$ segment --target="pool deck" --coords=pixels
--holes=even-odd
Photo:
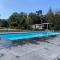
[[[4,34],[11,33],[28,33],[26,32],[0,32],[0,34]]]
[[[0,34],[4,34],[11,33],[23,33],[34,32],[47,32],[47,31],[29,31],[27,32],[0,32]],[[52,32],[53,31],[49,31],[48,32]]]
[[[11,47],[10,49],[5,48],[1,46],[0,47],[0,60],[57,60],[58,56],[60,59],[60,36],[59,36],[52,38],[45,41],[46,42],[42,41],[38,41],[39,44],[38,45],[29,43],[30,44],[26,44],[22,46]]]

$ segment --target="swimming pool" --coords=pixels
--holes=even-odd
[[[52,35],[56,35],[60,34],[60,33],[54,32],[26,32],[24,33],[13,33],[15,34],[12,33],[0,34],[0,38],[3,38],[9,40],[19,40],[31,38],[40,37],[47,37]]]

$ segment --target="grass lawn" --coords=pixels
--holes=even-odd
[[[8,28],[4,29],[0,29],[0,32],[28,32],[33,31],[31,32],[36,31],[43,31],[41,30],[34,30],[22,29],[9,29],[11,28],[7,29]]]

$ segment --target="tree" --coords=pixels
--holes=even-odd
[[[8,21],[9,27],[13,28],[18,26],[17,20],[18,18],[18,14],[19,13],[15,12],[9,17]]]
[[[37,19],[36,18],[36,14],[34,13],[29,13],[28,19],[29,17],[29,23],[30,25],[35,24]]]
[[[54,21],[54,15],[52,9],[49,9],[49,10],[47,14],[47,22],[49,23],[53,23]]]
[[[23,29],[21,28],[28,29],[29,24],[30,25],[36,24],[47,23],[45,22],[50,23],[53,25],[48,27],[50,27],[50,29],[60,30],[60,15],[59,11],[54,14],[52,10],[53,9],[49,9],[48,13],[45,15],[42,14],[42,10],[39,10],[34,13],[32,12],[27,15],[28,14],[24,12],[16,13],[18,12],[14,12],[8,19],[8,22],[3,20],[0,20],[0,26],[4,26],[8,26],[9,23],[9,27],[14,28],[18,28],[21,29],[19,28]],[[3,23],[3,21],[4,21],[4,22]],[[4,24],[5,25],[3,25],[3,24]]]
[[[42,23],[43,19],[42,21],[43,15],[42,14],[42,10],[38,10],[37,12],[36,10],[36,13],[39,19],[39,21],[42,25],[43,21]]]
[[[23,12],[20,13],[14,12],[9,18],[8,20],[9,26],[15,28],[13,27],[18,28],[22,28],[22,25],[26,24],[25,23],[26,18],[27,20],[27,14]]]
[[[55,31],[56,30],[60,30],[60,13],[56,12],[55,15],[54,26]]]
[[[38,11],[35,12],[40,16],[42,15],[42,10],[38,10]]]
[[[18,26],[20,25],[21,26],[24,28],[25,28],[27,18],[27,14],[23,12],[22,11],[19,15],[19,20],[17,20],[19,25]]]
[[[54,15],[52,9],[49,9],[48,13],[47,14],[47,22],[50,23],[54,25]],[[53,28],[50,24],[49,28],[52,29]]]
[[[0,27],[8,27],[8,23],[6,19],[0,19]]]
[[[6,19],[2,19],[2,27],[8,27],[9,25]]]
[[[41,17],[43,17],[39,15],[42,14],[40,11],[37,11],[37,13],[29,13],[29,17],[28,15],[29,20],[29,24],[40,24],[41,22]]]

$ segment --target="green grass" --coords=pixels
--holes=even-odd
[[[0,32],[29,32],[33,31],[31,32],[36,31],[43,31],[41,30],[34,30],[22,29],[5,29],[7,30],[3,29],[0,29]]]

